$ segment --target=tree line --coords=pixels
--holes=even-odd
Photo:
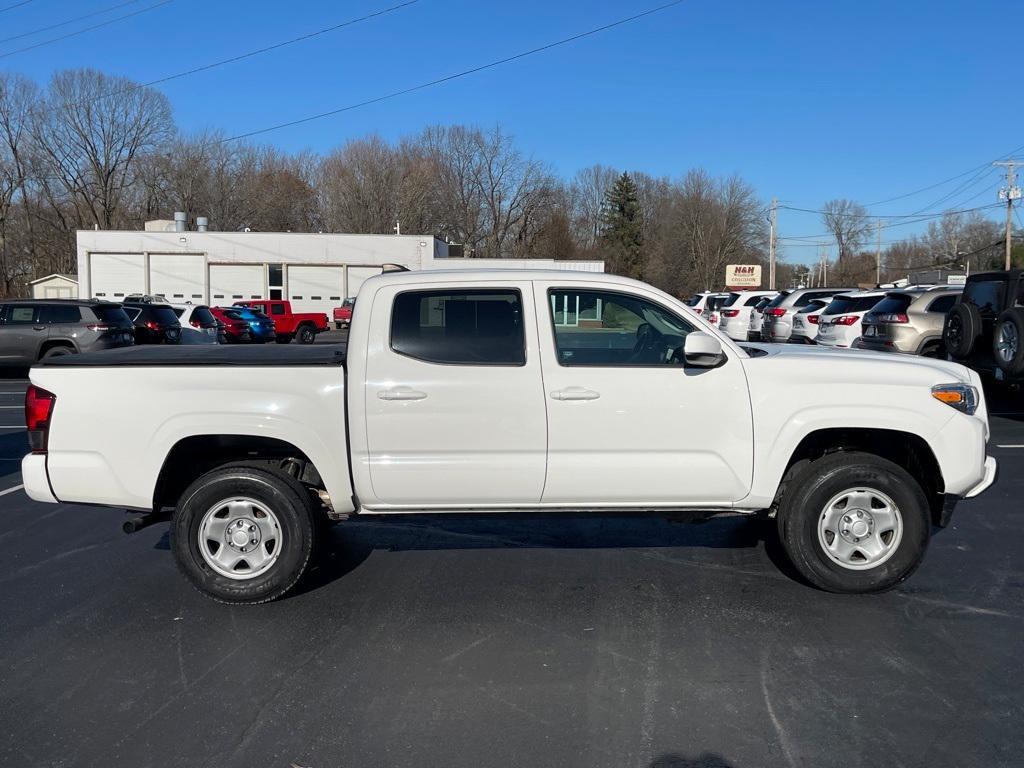
[[[0,295],[25,295],[28,280],[54,272],[76,271],[75,229],[141,229],[147,220],[170,218],[175,210],[209,218],[212,229],[392,234],[398,222],[405,233],[431,234],[460,246],[468,257],[603,259],[608,270],[643,279],[677,295],[722,287],[727,263],[766,264],[769,238],[765,204],[740,176],[716,177],[698,168],[676,179],[628,172],[597,164],[561,179],[548,165],[523,153],[504,129],[442,124],[392,142],[373,135],[351,140],[325,154],[284,152],[272,146],[230,140],[216,130],[187,135],[176,128],[169,100],[161,92],[90,68],[56,72],[45,87],[17,74],[0,73]],[[866,236],[848,214],[841,229],[834,229],[843,267],[853,270]],[[886,253],[893,267],[921,256],[933,243],[922,239],[917,250]],[[975,243],[984,227],[974,220],[964,222],[966,248]],[[781,263],[778,284],[785,286],[797,279],[799,270]]]

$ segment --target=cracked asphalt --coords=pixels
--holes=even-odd
[[[1022,510],[1024,486],[1024,415],[1012,403],[994,404],[992,451],[1002,464],[999,482],[986,495],[959,506],[951,527],[935,536],[922,569],[902,587],[883,596],[847,597],[820,593],[796,581],[785,569],[760,522],[722,517],[698,524],[646,517],[410,518],[342,523],[300,594],[257,608],[221,606],[195,593],[175,570],[163,524],[126,537],[118,509],[32,503],[17,489],[0,499],[0,766],[300,766],[304,768],[392,766],[634,766],[645,768],[800,766],[1020,766],[1024,749],[1024,584]],[[18,459],[26,451],[21,412],[14,407],[0,409],[0,491],[19,485]],[[0,381],[0,406],[18,406],[24,383]]]

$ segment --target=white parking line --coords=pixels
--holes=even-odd
[[[24,488],[24,484],[19,484],[19,485],[0,491],[0,497],[14,492],[20,490]]]
[[[1010,449],[1024,449],[1024,444],[997,444],[997,448]]]
[[[0,426],[0,429],[26,429],[25,425],[20,425],[18,426]]]

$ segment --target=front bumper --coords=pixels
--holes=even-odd
[[[46,467],[47,456],[43,454],[28,454],[23,458],[21,468],[24,489],[29,498],[35,501],[47,503],[58,503],[58,499],[54,496],[49,484]]]
[[[998,465],[996,459],[992,456],[986,456],[984,464],[984,476],[982,481],[964,493],[964,498],[974,498],[982,493],[995,483],[998,473]]]

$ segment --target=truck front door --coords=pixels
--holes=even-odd
[[[374,498],[359,498],[365,506],[443,507],[532,504],[540,502],[545,473],[546,419],[535,320],[531,311],[533,296],[530,282],[501,281],[469,288],[456,283],[393,285],[377,290],[371,307],[363,400],[365,410],[366,454],[360,457],[360,439],[353,437],[354,471],[367,467]]]
[[[620,292],[598,284],[592,290],[535,282],[536,313],[542,318],[540,341],[548,419],[548,469],[543,499],[545,503],[595,506],[662,506],[730,503],[747,495],[752,479],[752,420],[746,379],[741,363],[732,356],[716,368],[692,368],[682,364],[681,347],[694,326],[651,294]]]

